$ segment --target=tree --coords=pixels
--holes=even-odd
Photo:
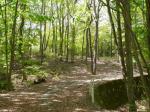
[[[15,44],[16,40],[16,28],[17,20],[18,6],[18,0],[16,2],[14,16],[13,20],[12,31],[10,41],[10,47],[11,45],[10,52],[10,56],[11,54],[10,59],[10,66],[9,70],[8,83],[8,88],[11,89],[12,83],[11,82],[11,78],[14,65],[15,57],[15,50],[16,42]]]
[[[148,42],[147,40],[148,44],[147,42],[149,51],[149,58],[150,56],[150,1],[149,0],[145,0],[146,4],[146,13],[147,27],[147,38]]]
[[[124,20],[125,34],[125,39],[126,55],[126,70],[127,74],[126,79],[127,90],[129,105],[129,112],[134,112],[132,111],[136,112],[137,111],[135,103],[134,90],[135,89],[134,86],[133,72],[132,53],[132,44],[133,44],[131,40],[132,40],[133,37],[132,32],[131,16],[130,13],[131,15],[130,10],[130,4],[129,0],[125,0],[127,1],[121,1],[122,7],[122,11]]]
[[[93,74],[96,74],[96,67],[97,57],[97,53],[98,49],[97,51],[98,47],[98,43],[99,33],[99,14],[101,7],[101,2],[100,1],[96,1],[94,0],[93,3],[94,12],[95,16],[94,14],[95,18],[95,23],[96,27],[95,25],[96,29],[94,41],[94,56],[93,61],[94,59],[93,68]],[[98,4],[97,6],[95,5]]]

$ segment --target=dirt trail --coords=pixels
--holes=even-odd
[[[110,80],[113,78],[121,78],[121,72],[119,64],[115,62],[105,61],[103,62],[98,62],[98,72],[96,76],[92,76],[87,70],[87,68],[85,64],[81,64],[77,63],[70,67],[72,68],[59,76],[59,79],[49,77],[46,83],[43,83],[24,88],[14,91],[7,93],[1,93],[0,96],[0,112],[111,112],[109,111],[100,109],[99,107],[92,104],[90,100],[89,89],[91,80],[97,81],[106,80]],[[114,112],[118,112],[116,111],[111,111]],[[66,70],[67,71],[67,67]]]

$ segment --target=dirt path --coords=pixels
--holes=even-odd
[[[92,104],[90,100],[89,89],[91,80],[98,81],[106,80],[110,80],[113,78],[121,78],[121,72],[119,64],[115,62],[106,61],[104,62],[98,62],[98,72],[96,76],[92,76],[86,69],[86,65],[77,63],[70,67],[72,68],[66,72],[60,75],[58,80],[57,78],[53,79],[49,77],[46,83],[39,84],[29,87],[24,88],[14,91],[7,93],[1,93],[0,96],[0,112],[111,112],[109,111],[100,109],[99,107]],[[114,112],[116,111],[111,111]],[[67,71],[67,67],[66,70]]]

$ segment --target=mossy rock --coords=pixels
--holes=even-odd
[[[127,104],[128,101],[127,92],[124,80],[120,79],[119,80],[115,80],[107,82],[100,84],[95,85],[94,89],[94,93],[95,101],[99,106],[100,104],[100,107],[108,109],[116,109],[121,106]],[[135,79],[134,77],[135,83],[135,98],[136,100],[140,100],[144,95],[143,88],[141,85],[141,79],[140,77],[136,77]],[[148,79],[147,75],[146,77],[145,75],[146,80]],[[148,84],[148,81],[147,82]]]
[[[94,94],[96,103],[97,103],[103,108],[114,109],[121,105],[125,104],[127,101],[127,97],[125,85],[121,80],[116,80],[118,81],[114,81],[99,85],[97,87],[96,86],[94,90],[95,90]]]

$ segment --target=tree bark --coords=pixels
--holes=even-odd
[[[137,111],[135,102],[134,91],[135,88],[133,76],[133,71],[132,56],[132,41],[131,41],[133,37],[132,38],[131,30],[132,32],[131,19],[130,8],[130,4],[129,0],[123,0],[125,1],[121,1],[122,5],[122,10],[124,19],[125,31],[125,38],[126,54],[126,64],[127,76],[126,78],[127,90],[129,105],[129,112],[135,112]]]
[[[117,2],[116,1],[117,13],[117,25],[118,39],[117,37],[118,41],[118,51],[121,59],[122,71],[125,81],[126,79],[127,73],[126,68],[125,61],[124,58],[125,60],[124,52],[125,52],[123,48],[122,38],[122,34],[121,23],[121,19],[119,7],[119,3]]]
[[[118,48],[118,44],[116,31],[113,19],[110,7],[110,0],[106,0],[107,2],[107,8],[110,21],[113,35],[114,39],[114,42]]]
[[[18,6],[18,0],[16,2],[15,8],[15,12],[13,20],[12,32],[10,40],[10,47],[11,45],[10,52],[10,66],[9,70],[8,85],[8,89],[12,89],[11,86],[12,88],[11,78],[14,65],[15,53],[15,46],[16,42],[15,44],[16,40],[16,28],[17,20]]]
[[[147,42],[148,45],[149,53],[149,60],[150,58],[150,0],[145,0],[146,4],[146,13],[147,27],[147,38],[148,42],[147,40],[148,44]]]
[[[5,6],[5,11],[4,12],[5,16],[4,17],[5,31],[5,53],[6,67],[6,72],[7,80],[8,82],[7,81],[8,84],[11,83],[9,79],[9,74],[10,76],[9,72],[9,68],[8,57],[8,30],[7,17],[7,6]],[[7,0],[5,0],[5,5],[7,2]]]

